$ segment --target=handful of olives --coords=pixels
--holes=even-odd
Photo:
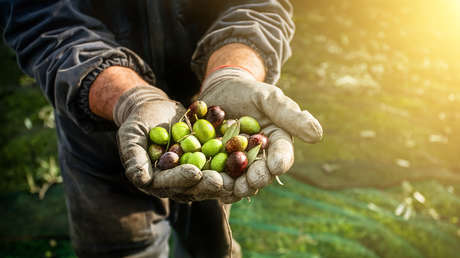
[[[162,127],[155,127],[150,130],[149,135],[151,142],[148,152],[152,162],[158,169],[169,169],[181,164],[193,164],[201,170],[208,169],[226,173],[234,179],[242,175],[250,164],[255,160],[260,150],[267,148],[268,144],[268,138],[262,133],[260,133],[261,128],[257,120],[249,116],[244,116],[236,120],[234,119],[225,120],[225,112],[220,106],[213,106],[207,107],[206,103],[202,101],[195,101],[190,106],[180,121],[172,125],[169,131]]]

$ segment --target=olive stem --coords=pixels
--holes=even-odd
[[[275,178],[278,184],[284,186],[284,183],[280,180],[279,176],[275,176]]]
[[[169,121],[169,128],[168,132],[169,130],[168,135],[169,133],[168,142],[166,147],[166,151],[168,151],[170,145],[171,139],[171,132],[172,130],[171,121]]]
[[[187,113],[191,111],[189,108],[184,114],[182,118],[181,117],[181,122],[185,117],[185,121],[190,130],[193,131],[193,129],[190,121],[187,115]]]
[[[183,114],[179,120],[179,121],[183,121],[187,114],[187,113],[191,111],[190,107],[189,110],[188,108],[184,114]]]
[[[177,142],[178,143],[179,143],[186,138],[191,135],[195,135],[196,133],[195,132],[191,132],[191,133],[184,136],[180,138]]]

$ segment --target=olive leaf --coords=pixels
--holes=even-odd
[[[238,120],[237,122],[231,125],[227,130],[222,138],[222,142],[224,147],[228,140],[229,140],[233,137],[239,135],[240,129],[240,124]]]
[[[258,145],[250,149],[247,153],[248,162],[248,166],[252,164],[256,159],[258,154],[261,147],[261,144]]]

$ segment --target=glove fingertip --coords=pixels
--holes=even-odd
[[[201,180],[203,176],[203,172],[195,166],[190,164],[185,164],[175,168],[179,168],[181,171],[181,175],[190,181],[194,181],[197,182]]]
[[[283,174],[287,172],[291,167],[293,163],[293,159],[289,157],[285,157],[285,155],[280,155],[272,158],[267,161],[269,170],[271,174],[275,176]]]
[[[254,189],[260,189],[268,185],[272,181],[272,177],[271,173],[270,173],[265,160],[257,160],[250,166],[246,174],[246,178],[249,186]]]
[[[318,120],[311,115],[308,111],[302,111],[302,114],[305,115],[306,119],[302,120],[304,121],[302,127],[301,125],[302,130],[299,131],[303,132],[301,134],[297,134],[302,140],[308,143],[316,143],[320,141],[323,137],[323,130],[321,125]]]
[[[126,170],[125,174],[129,181],[133,183],[134,185],[138,187],[142,187],[147,185],[151,183],[153,179],[152,173],[152,168],[148,166],[150,164],[147,164],[141,167],[131,167]]]

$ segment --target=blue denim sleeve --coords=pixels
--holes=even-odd
[[[233,43],[240,43],[245,44],[251,47],[261,56],[264,61],[267,74],[265,82],[272,84],[276,83],[279,79],[282,65],[291,55],[290,42],[293,36],[295,30],[295,26],[292,20],[292,5],[286,0],[255,0],[251,1],[230,1],[226,8],[214,23],[210,27],[198,43],[192,59],[192,69],[202,81],[205,71],[207,62],[210,55],[216,50],[226,44]]]
[[[98,118],[89,111],[88,98],[89,87],[92,82],[103,69],[113,65],[118,65],[132,68],[150,83],[154,83],[154,75],[148,66],[134,53],[128,49],[119,46],[115,41],[114,37],[101,22],[85,14],[82,10],[90,5],[90,1],[56,0],[45,1],[23,0],[0,1],[1,15],[0,22],[5,42],[16,52],[19,65],[24,72],[35,78],[43,92],[58,114],[68,117],[82,129],[87,132],[109,127],[110,122]]]

